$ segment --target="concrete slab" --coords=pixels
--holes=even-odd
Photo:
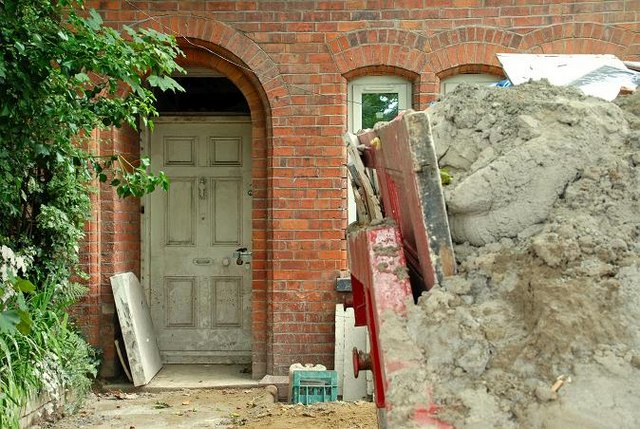
[[[162,363],[153,326],[149,309],[141,286],[136,276],[130,272],[115,275],[110,278],[117,311],[134,385],[139,386],[147,384],[162,367]]]
[[[252,379],[249,365],[184,365],[165,365],[149,384],[148,384],[141,390],[148,391],[160,391],[190,389],[233,388],[246,388],[257,387],[261,385],[259,380]]]

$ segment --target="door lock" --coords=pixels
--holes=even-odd
[[[252,259],[252,251],[247,251],[249,250],[245,247],[237,249],[234,253],[233,251],[233,257],[236,261],[236,265],[250,264],[250,263]]]

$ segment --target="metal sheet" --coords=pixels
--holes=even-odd
[[[358,135],[360,143],[365,145],[368,167],[375,167],[383,203],[385,217],[392,219],[397,223],[401,233],[403,247],[412,277],[412,285],[416,296],[432,287],[444,277],[455,274],[455,260],[435,148],[428,116],[425,111],[417,112],[407,111],[392,121],[367,132]]]
[[[640,73],[627,69],[623,70],[609,65],[605,65],[571,82],[570,85],[580,88],[586,94],[597,96],[606,100],[610,101],[616,98],[620,91],[621,86],[634,89],[640,84]]]

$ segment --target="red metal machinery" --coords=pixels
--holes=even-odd
[[[356,378],[360,370],[371,369],[374,375],[375,401],[379,411],[379,427],[416,427],[449,428],[449,425],[438,420],[429,385],[415,386],[415,399],[396,404],[389,392],[404,379],[406,384],[422,365],[421,355],[406,333],[406,338],[397,338],[403,331],[395,329],[391,338],[385,327],[401,322],[406,316],[407,309],[422,292],[428,290],[444,277],[455,273],[455,262],[435,149],[431,135],[429,120],[426,112],[407,112],[390,122],[358,135],[357,141],[363,153],[361,158],[365,166],[375,170],[384,210],[385,220],[351,229],[346,233],[351,274],[356,326],[368,326],[371,348],[370,354],[354,349],[354,371]]]

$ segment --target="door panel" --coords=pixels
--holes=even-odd
[[[212,233],[211,242],[214,245],[236,245],[240,246],[242,243],[243,229],[241,212],[242,208],[240,204],[233,204],[234,201],[241,202],[242,184],[241,180],[235,179],[212,179],[212,187],[214,191],[214,196],[211,200],[212,204],[212,212],[215,215],[211,217],[212,225],[211,229]]]
[[[226,121],[221,118],[199,119],[158,120],[151,136],[150,151],[153,165],[163,169],[171,181],[169,192],[153,192],[149,199],[150,247],[150,307],[164,363],[247,363],[251,361],[251,261],[237,265],[234,250],[251,245],[251,125],[248,119],[233,118]]]
[[[195,296],[195,292],[196,278],[184,276],[182,277],[165,277],[164,285],[167,304],[165,307],[166,315],[165,326],[174,328],[181,327],[196,327]]]
[[[194,178],[177,178],[171,181],[171,185],[165,196],[166,201],[165,228],[166,246],[193,246],[196,244],[195,233],[197,226],[196,200],[195,195],[196,184]]]
[[[242,282],[242,278],[212,278],[214,289],[214,313],[216,317],[213,324],[218,327],[227,326],[241,326],[242,322],[242,304],[241,300]]]

